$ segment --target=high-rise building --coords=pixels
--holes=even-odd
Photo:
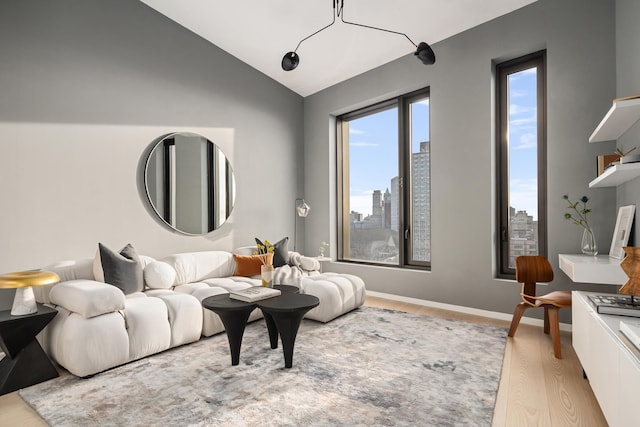
[[[537,237],[538,233],[538,223],[526,211],[518,210],[510,206],[510,227],[509,234],[510,238],[509,245],[509,266],[515,269],[515,257],[522,255],[539,255],[539,250]]]
[[[391,228],[391,194],[388,188],[387,189],[384,194],[383,210],[384,214],[384,228],[389,229]]]
[[[420,151],[412,154],[412,190],[411,195],[412,215],[411,234],[412,254],[413,260],[420,261],[430,261],[430,141],[424,141],[420,143]]]
[[[390,196],[391,200],[390,209],[390,229],[397,232],[399,229],[399,178],[397,176],[391,179],[391,191]]]

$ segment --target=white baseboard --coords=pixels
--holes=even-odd
[[[468,307],[449,304],[391,294],[367,290],[366,294],[371,296],[429,307],[436,308],[473,315],[507,321],[511,322],[512,314],[484,310]],[[520,323],[543,327],[544,323],[542,319],[536,319],[523,316]],[[570,324],[560,323],[560,329],[563,331],[571,332],[572,328]]]

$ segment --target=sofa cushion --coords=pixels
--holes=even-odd
[[[274,267],[279,267],[288,264],[289,260],[288,243],[288,236],[279,241],[274,244],[272,244],[274,257],[273,262]],[[262,247],[266,247],[267,245],[257,238],[255,238],[256,243],[259,249],[262,245]]]
[[[236,269],[235,274],[238,276],[253,276],[261,274],[261,265],[272,265],[274,254],[272,253],[265,254],[246,256],[235,254],[232,255],[236,263]]]
[[[94,280],[93,269],[93,258],[86,258],[79,260],[70,260],[62,261],[47,265],[42,269],[45,271],[51,271],[57,274],[60,278],[60,282],[83,279],[88,280]],[[32,287],[36,301],[43,304],[51,304],[50,293],[53,288],[57,283],[48,285],[38,286]]]
[[[160,261],[166,262],[176,270],[176,280],[174,285],[180,285],[188,283],[197,282],[210,278],[233,276],[235,269],[235,264],[231,252],[221,251],[203,251],[197,252],[175,254],[164,258]]]
[[[194,296],[182,293],[168,292],[163,294],[156,294],[155,298],[161,299],[165,304],[167,308],[171,332],[170,346],[173,347],[196,341],[200,338],[203,325],[203,308],[199,300]]]
[[[135,360],[170,348],[171,340],[171,330],[169,320],[167,307],[161,299],[150,297],[144,298],[130,298],[126,299],[124,314],[127,333],[129,337],[129,360]]]
[[[203,282],[209,286],[222,288],[228,291],[232,291],[246,289],[250,287],[257,286],[261,286],[261,280],[250,277],[240,276],[231,276],[233,277],[223,278],[208,279]]]
[[[156,261],[147,265],[143,270],[144,280],[147,287],[153,289],[170,289],[174,284],[176,277],[176,272],[173,267],[165,262],[160,261]]]
[[[320,304],[305,314],[305,318],[319,321],[325,323],[337,317],[362,305],[366,297],[365,284],[361,278],[350,274],[328,272],[323,274],[306,276],[301,279],[301,292],[305,294],[314,295],[320,300]]]
[[[125,320],[121,312],[113,312],[87,319],[76,313],[70,312],[61,307],[56,307],[59,313],[44,330],[50,333],[49,342],[50,356],[74,375],[84,377],[120,365],[129,361],[129,339],[125,325]],[[113,286],[102,284],[102,286],[113,288]]]
[[[144,287],[143,271],[141,261],[132,245],[128,243],[118,254],[99,242],[98,247],[97,259],[94,263],[94,273],[96,280],[105,282],[119,288],[126,294],[142,291]]]
[[[125,308],[125,296],[121,290],[113,286],[103,283],[90,280],[75,280],[58,283],[50,292],[51,303],[65,308],[69,311],[77,313],[86,319],[108,313],[114,312]]]

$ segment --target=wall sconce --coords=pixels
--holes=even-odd
[[[297,227],[298,217],[302,218],[306,218],[308,215],[310,210],[310,206],[301,198],[296,198],[295,201],[295,208],[296,214],[294,218],[294,251],[296,251],[297,243]]]
[[[283,70],[288,71],[294,70],[298,65],[300,61],[300,56],[296,53],[302,42],[308,39],[333,25],[336,21],[336,16],[340,17],[341,21],[346,24],[362,27],[404,36],[417,49],[414,53],[421,61],[425,65],[431,65],[435,63],[435,54],[430,46],[425,42],[421,42],[417,45],[404,33],[380,28],[353,22],[345,21],[343,12],[344,4],[344,0],[333,0],[333,19],[331,23],[304,38],[299,42],[294,51],[289,52],[284,55],[281,64]]]

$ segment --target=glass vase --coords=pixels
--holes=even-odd
[[[272,265],[262,265],[261,268],[261,276],[262,286],[272,288],[273,286],[274,266]]]
[[[585,228],[583,232],[581,247],[582,253],[586,255],[596,256],[598,253],[598,249],[596,239],[593,230],[590,228]]]

